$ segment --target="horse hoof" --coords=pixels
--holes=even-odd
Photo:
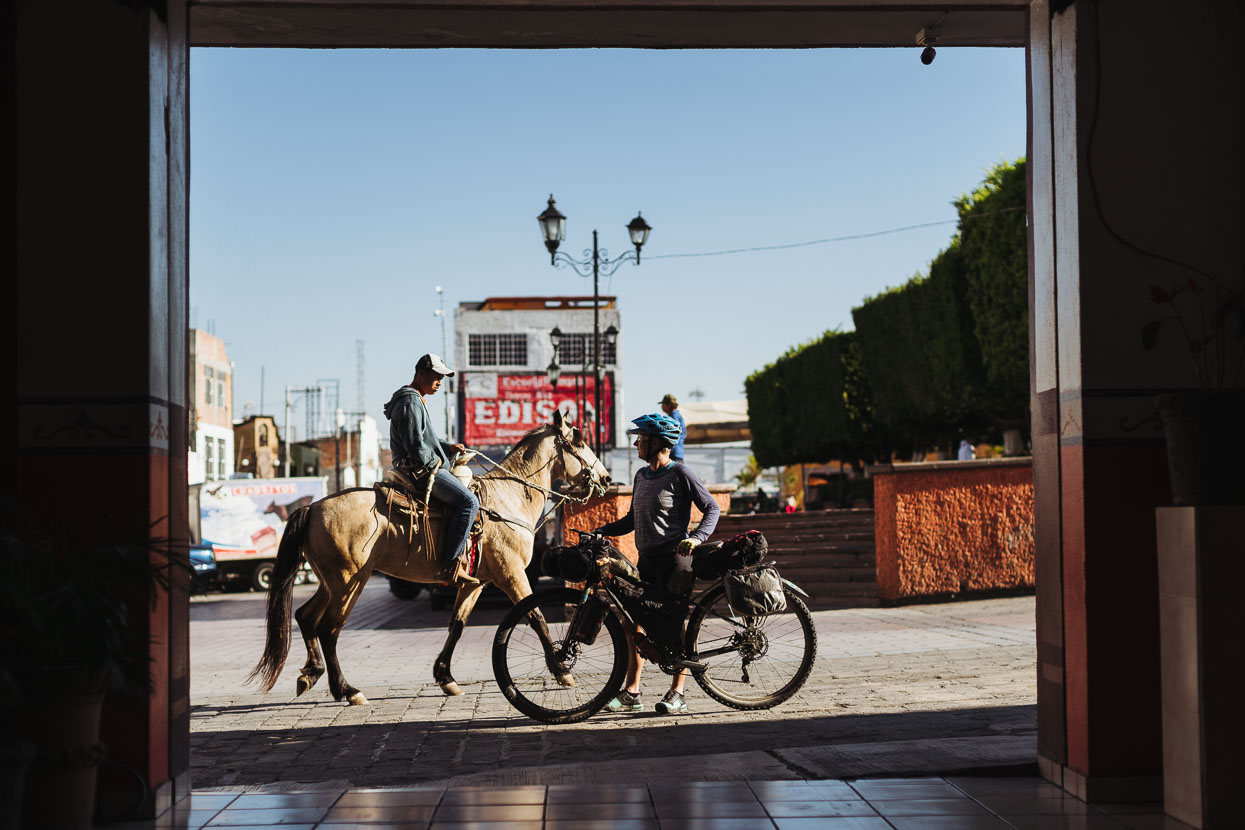
[[[572,675],[570,673],[559,675],[555,678],[558,684],[564,687],[575,687],[576,683]]]
[[[300,676],[296,682],[296,697],[301,695],[312,688],[316,681],[316,679],[308,676]]]
[[[366,705],[370,702],[363,693],[356,691],[347,698],[347,702],[351,705],[357,706],[360,705]]]
[[[464,693],[455,681],[450,681],[440,684],[440,686],[446,696],[460,696]]]

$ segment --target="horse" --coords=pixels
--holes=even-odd
[[[267,604],[265,650],[246,682],[259,678],[264,692],[272,690],[289,654],[293,586],[302,556],[319,578],[317,593],[294,613],[307,650],[307,660],[296,682],[296,697],[311,689],[327,670],[333,699],[360,706],[368,702],[365,695],[346,681],[337,658],[337,639],[368,579],[374,571],[417,582],[433,582],[441,565],[423,556],[411,556],[409,532],[376,508],[375,492],[369,488],[353,488],[301,508],[290,514],[278,551]],[[447,639],[434,664],[434,680],[447,696],[463,694],[451,672],[452,653],[485,583],[495,583],[514,604],[533,593],[525,570],[532,559],[536,528],[555,477],[570,483],[565,496],[578,502],[605,491],[611,477],[581,436],[557,411],[552,422],[529,431],[493,470],[476,478],[482,506],[482,534],[479,541],[479,583],[458,588]],[[575,685],[569,671],[551,665],[559,684]]]
[[[296,510],[309,504],[313,500],[313,496],[307,495],[286,504],[280,505],[274,501],[264,510],[264,514],[271,514],[275,513],[281,521],[288,521],[290,514]]]

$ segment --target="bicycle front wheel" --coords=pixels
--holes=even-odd
[[[706,669],[693,675],[698,684],[712,698],[730,707],[745,710],[769,709],[785,701],[797,692],[807,680],[816,657],[817,635],[810,612],[798,596],[785,588],[787,607],[784,612],[761,617],[747,617],[736,614],[728,603],[724,587],[720,584],[707,590],[693,608],[686,632],[686,645],[689,658],[705,665]]]
[[[592,645],[570,640],[568,632],[574,611],[579,605],[583,592],[567,589],[552,589],[533,594],[515,605],[504,617],[497,630],[492,650],[492,661],[496,681],[509,702],[522,713],[545,723],[558,724],[579,722],[598,712],[623,685],[627,658],[626,638],[618,618],[611,612],[607,613]]]

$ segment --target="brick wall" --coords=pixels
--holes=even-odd
[[[1030,458],[953,462],[919,463],[874,468],[875,527],[878,592],[884,600],[1033,587],[1035,554],[1032,470]]]
[[[579,540],[573,529],[588,531],[624,516],[629,511],[634,487],[628,485],[611,488],[605,496],[594,499],[584,505],[568,503],[563,512],[564,544],[574,544]],[[705,485],[719,506],[723,515],[729,509],[730,495],[736,489],[734,485]],[[633,533],[614,540],[619,550],[633,562],[638,560]],[[693,503],[691,515],[691,526],[698,524],[703,514]]]

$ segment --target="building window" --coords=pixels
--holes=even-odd
[[[210,406],[214,403],[215,381],[215,371],[210,367],[205,367],[204,370],[205,381],[204,386],[204,404]]]
[[[472,366],[526,366],[528,361],[527,354],[527,334],[468,334],[468,363]]]
[[[261,424],[259,428],[258,437],[258,446],[263,447],[268,447],[268,428],[266,424]]]
[[[214,480],[217,478],[215,457],[216,453],[215,447],[217,443],[210,437],[204,439],[204,450],[205,454],[204,463],[204,470],[205,478],[209,480]]]
[[[218,407],[227,408],[228,404],[225,393],[225,385],[229,377],[222,372],[217,375],[216,399]]]
[[[221,479],[226,478],[226,454],[225,450],[226,444],[225,439],[216,439],[217,448],[216,452],[217,464],[217,473],[216,478]]]
[[[591,365],[593,357],[591,351],[592,333],[570,333],[563,334],[558,348],[557,361],[564,367],[572,367],[578,365]],[[616,363],[616,345],[610,345],[602,334],[600,341],[600,349],[601,361],[603,365],[611,365]]]

